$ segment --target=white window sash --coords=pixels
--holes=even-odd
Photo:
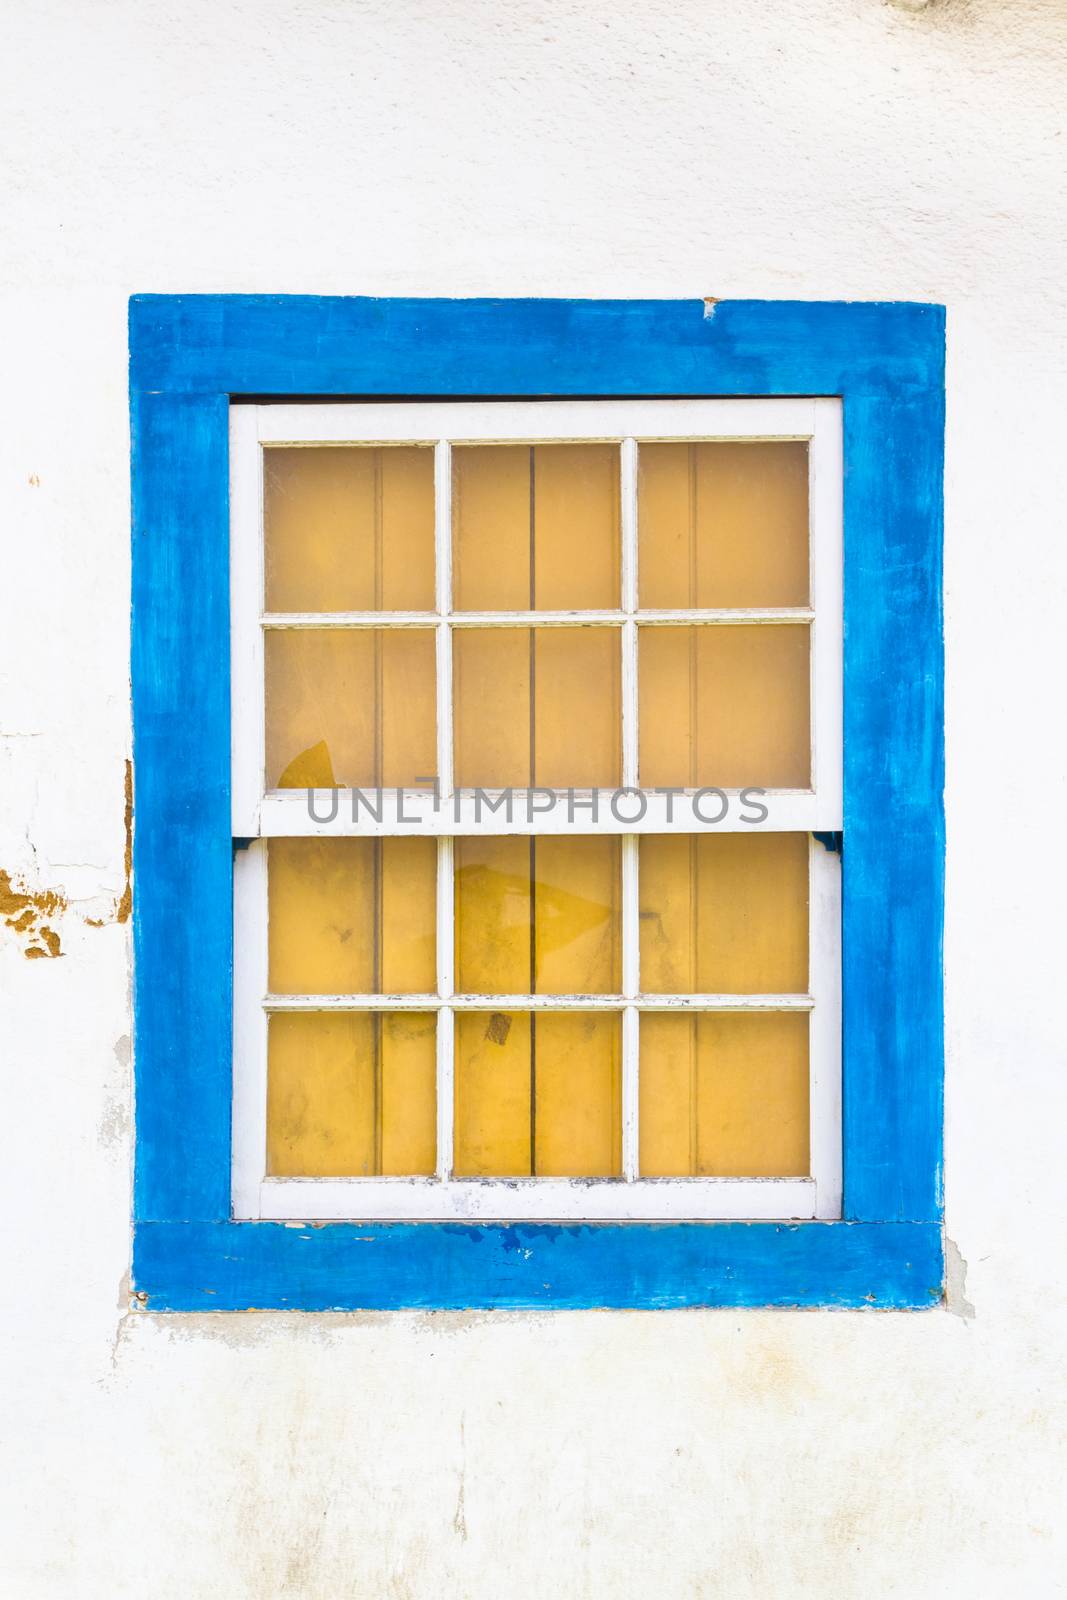
[[[640,993],[638,908],[639,834],[708,831],[837,832],[841,827],[842,528],[840,402],[804,399],[233,406],[231,413],[232,808],[234,836],[251,846],[235,852],[233,1210],[236,1217],[294,1219],[633,1220],[838,1217],[841,1209],[840,1064],[840,858],[813,839],[809,845],[810,994],[762,996],[653,996]],[[547,791],[515,791],[509,811],[491,809],[480,792],[452,794],[451,657],[454,628],[537,625],[605,625],[620,632],[622,706],[622,789],[636,788],[638,739],[637,626],[801,623],[811,629],[812,787],[758,792],[765,819],[742,791],[725,791],[725,816],[717,791],[645,794],[640,817],[633,797],[601,789],[594,823],[585,790],[548,804]],[[653,611],[638,610],[636,498],[640,442],[687,439],[799,439],[808,441],[812,605],[796,608]],[[422,442],[435,445],[435,611],[423,613],[266,614],[263,609],[263,446]],[[620,443],[622,562],[620,607],[606,612],[475,613],[451,611],[451,447],[458,442],[603,440]],[[777,1179],[639,1178],[639,1016],[647,1010],[793,1010],[809,1013],[811,1177]],[[267,1025],[272,1010],[420,1010],[437,1015],[437,1171],[433,1178],[276,1179],[266,1177]],[[622,1018],[622,1175],[619,1179],[458,1179],[452,1175],[454,1016],[466,1010],[612,1009]],[[263,634],[268,628],[429,627],[436,631],[438,793],[324,791],[265,791]],[[562,833],[622,835],[622,992],[614,997],[454,995],[452,836]],[[308,835],[438,837],[437,990],[425,996],[270,996],[267,989],[267,838]]]

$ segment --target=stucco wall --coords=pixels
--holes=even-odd
[[[17,892],[62,894],[35,909],[63,953],[26,959],[27,934],[3,927],[5,1370],[8,1522],[0,1590],[11,1597],[294,1597],[785,1596],[1046,1597],[1063,1592],[1064,1201],[1064,601],[1067,584],[1067,296],[1063,245],[1067,15],[1061,0],[936,0],[919,13],[873,0],[570,0],[258,0],[254,3],[42,0],[6,6],[0,66],[4,161],[2,284],[0,864]],[[948,660],[947,1183],[953,1266],[950,1308],[920,1315],[727,1313],[155,1318],[127,1310],[130,1114],[129,926],[124,898],[124,764],[129,752],[126,297],[145,290],[934,299],[949,305],[946,599]]]

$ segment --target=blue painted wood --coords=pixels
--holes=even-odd
[[[927,388],[939,382],[943,328],[942,307],[906,303],[720,302],[708,316],[702,301],[435,300],[204,295],[134,297],[130,305],[132,383],[139,388],[265,395],[587,395],[832,394]]]
[[[229,1216],[232,898],[229,747],[228,406],[225,396],[133,395],[133,536],[132,657],[135,793],[133,867],[134,1002],[136,1081],[135,1215],[139,1218],[202,1219]]]
[[[240,1305],[546,1304],[925,1304],[941,1270],[933,1255],[941,1204],[943,785],[940,575],[944,314],[939,306],[724,302],[708,317],[701,302],[392,301],[303,297],[143,296],[130,302],[134,498],[133,657],[136,787],[134,875],[137,1144],[137,1281],[157,1306]],[[231,850],[229,814],[227,396],[306,394],[477,394],[842,394],[845,424],[845,625],[844,1080],[845,1216],[873,1224],[612,1226],[510,1229],[429,1224],[301,1229],[224,1221],[229,1213]],[[354,1244],[370,1238],[382,1245],[368,1270]],[[538,1241],[531,1258],[510,1244],[520,1233]]]
[[[936,1224],[757,1223],[586,1225],[335,1224],[305,1228],[272,1223],[163,1224],[139,1224],[135,1239],[135,1283],[150,1311],[216,1311],[264,1308],[315,1310],[591,1307],[650,1308],[757,1305],[895,1309],[930,1308],[942,1295],[941,1233]]]
[[[941,1216],[942,1072],[943,736],[941,559],[943,396],[940,391],[921,396],[848,397],[844,408],[845,498],[845,617],[843,929],[843,1061],[844,1215],[863,1220],[934,1220]]]

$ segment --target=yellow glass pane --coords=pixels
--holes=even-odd
[[[806,834],[749,834],[646,836],[640,841],[640,986],[645,993],[806,993],[808,986],[808,839]]]
[[[584,994],[617,993],[621,990],[620,866],[621,846],[618,838],[560,837],[533,840],[535,961],[536,992],[549,994],[580,993]]]
[[[620,590],[619,537],[619,446],[607,444],[545,445],[457,446],[452,453],[453,558],[454,605],[459,610],[607,609],[618,607]]]
[[[554,627],[539,629],[456,629],[453,646],[456,784],[462,788],[525,788],[535,785],[558,789],[612,787],[620,781],[620,641],[616,629]]]
[[[546,628],[535,633],[535,693],[533,783],[555,789],[611,787],[621,782],[620,635],[615,629]]]
[[[639,628],[639,767],[642,786],[806,788],[810,787],[810,694],[809,633],[806,626],[767,624]]]
[[[431,1175],[436,1167],[436,1017],[428,1013],[385,1013],[380,1017],[379,1170],[382,1175]]]
[[[453,605],[456,610],[526,610],[531,608],[532,575],[530,549],[531,495],[531,447],[519,446],[456,446],[452,452]]]
[[[268,925],[269,987],[272,993],[426,993],[436,989],[435,934],[436,848],[433,839],[292,839],[271,839],[268,849],[269,918]]]
[[[434,454],[431,447],[362,447],[268,448],[264,453],[264,517],[266,604],[271,611],[432,610],[434,606]]]
[[[641,1016],[639,1085],[640,1171],[643,1176],[785,1177],[809,1174],[808,1016],[804,1013],[705,1013],[692,1016],[646,1012]]]
[[[419,629],[268,629],[265,639],[267,788],[410,786],[436,772],[435,685],[435,643],[432,631]]]
[[[533,652],[530,631],[518,628],[461,630],[453,631],[454,737],[455,779],[458,787],[527,788],[531,783],[531,712],[530,689]]]
[[[456,981],[459,992],[493,994],[548,993],[562,994],[618,993],[621,985],[619,942],[620,845],[618,839],[578,837],[562,838],[470,837],[456,840]]]
[[[609,1177],[621,1174],[621,1018],[615,1013],[569,1012],[536,1015],[533,1025],[535,1087],[535,1173],[539,1176]]]
[[[455,840],[455,942],[456,986],[459,993],[518,994],[533,992],[534,974],[531,962],[531,934],[530,873],[532,840],[524,837],[464,837]]]
[[[454,1137],[453,1166],[456,1176],[529,1176],[532,1169],[531,1112],[531,1019],[528,1013],[475,1013],[456,1014],[454,1074]]]
[[[808,464],[805,442],[643,443],[639,448],[639,565],[640,605],[655,609],[802,606],[809,601]]]
[[[268,1045],[267,1171],[275,1177],[311,1177],[431,1174],[435,1166],[435,1120],[436,1033],[434,1016],[420,1013],[274,1013],[269,1020]]]
[[[435,925],[437,850],[435,839],[386,838],[372,842],[377,850],[378,917],[378,941],[381,988],[374,993],[423,993],[436,991],[436,929]]]
[[[620,1021],[616,1013],[458,1013],[456,1020],[454,1169],[458,1176],[615,1176],[621,1172]]]

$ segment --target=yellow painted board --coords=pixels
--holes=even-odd
[[[640,1172],[642,1176],[788,1177],[809,1174],[809,1021],[807,1013],[702,1013],[696,1016],[646,1012],[641,1015],[639,1088]]]
[[[452,451],[453,598],[455,610],[530,610],[531,572],[530,549],[530,446],[508,446],[455,446]]]
[[[267,610],[308,612],[434,609],[434,455],[432,447],[270,447],[264,451],[264,512],[266,601]]]
[[[638,503],[640,604],[655,609],[804,606],[809,602],[808,460],[805,442],[734,442],[650,443],[639,446]]]
[[[639,769],[642,786],[810,788],[810,639],[806,625],[729,625],[639,628]]]
[[[645,835],[640,842],[640,985],[645,993],[806,993],[808,986],[808,838],[805,834]]]
[[[619,842],[610,838],[555,838],[475,837],[456,840],[456,966],[458,990],[463,993],[611,993],[620,991]],[[534,936],[534,960],[531,968],[531,928]]]
[[[620,647],[618,629],[551,627],[539,629],[458,629],[454,635],[455,753],[456,781],[460,788],[528,788],[531,784],[558,789],[615,786],[620,776]]]
[[[533,452],[534,490],[533,503],[534,597],[531,609],[546,610],[615,609],[620,603],[619,446],[612,444],[538,445]]]
[[[372,842],[379,852],[380,903],[379,907],[380,989],[383,993],[427,993],[436,991],[436,888],[437,846],[433,838],[386,838]]]
[[[553,627],[535,630],[534,679],[534,729],[533,784],[553,789],[613,787],[621,781],[620,636],[618,629]]]
[[[456,783],[459,788],[528,788],[531,767],[530,690],[532,655],[528,630],[522,629],[457,629],[453,635],[454,711],[454,758]]]
[[[431,1014],[311,1013],[273,1013],[268,1028],[268,1175],[283,1177],[322,1177],[429,1174],[435,1165],[435,1019]]]
[[[621,1020],[618,1014],[599,1012],[537,1013],[533,1027],[535,1100],[535,1171],[537,1176],[594,1177],[618,1176],[621,1172]]]
[[[380,1053],[379,1172],[386,1176],[431,1175],[436,1165],[436,1016],[426,1013],[384,1013],[380,1020]]]
[[[453,451],[453,577],[455,605],[458,610],[611,609],[619,604],[619,454],[617,445],[603,444],[457,446]]]
[[[380,750],[377,766],[379,786],[414,786],[436,773],[436,652],[434,634],[420,630],[400,629],[379,634],[378,643],[380,666]]]
[[[543,837],[533,841],[535,928],[535,991],[548,994],[620,993],[621,988],[620,843],[617,838],[580,836],[576,837]]]
[[[423,993],[436,988],[435,935],[436,851],[433,839],[363,839],[277,838],[268,844],[268,980],[271,993]]]
[[[459,837],[455,842],[455,879],[456,985],[459,993],[518,994],[530,992],[531,974],[530,839],[520,837]]]
[[[274,1013],[268,1022],[267,1175],[290,1177],[369,1176],[375,1173],[376,1125],[376,1075],[375,1020],[370,1014],[332,1013]]]
[[[268,986],[272,993],[341,993],[374,992],[375,942],[374,841],[343,839],[278,839],[268,841]]]
[[[571,1012],[563,1013],[460,1013],[456,1021],[455,1093],[455,1169],[457,1176],[613,1176],[621,1172],[620,1021],[616,1014]]]
[[[268,788],[340,785],[362,787],[410,785],[436,771],[435,688],[435,644],[432,630],[312,629],[268,630],[265,640],[266,760]]]
[[[457,1176],[529,1176],[531,1172],[531,1114],[530,1013],[471,1012],[456,1014],[454,1073],[454,1171]]]

